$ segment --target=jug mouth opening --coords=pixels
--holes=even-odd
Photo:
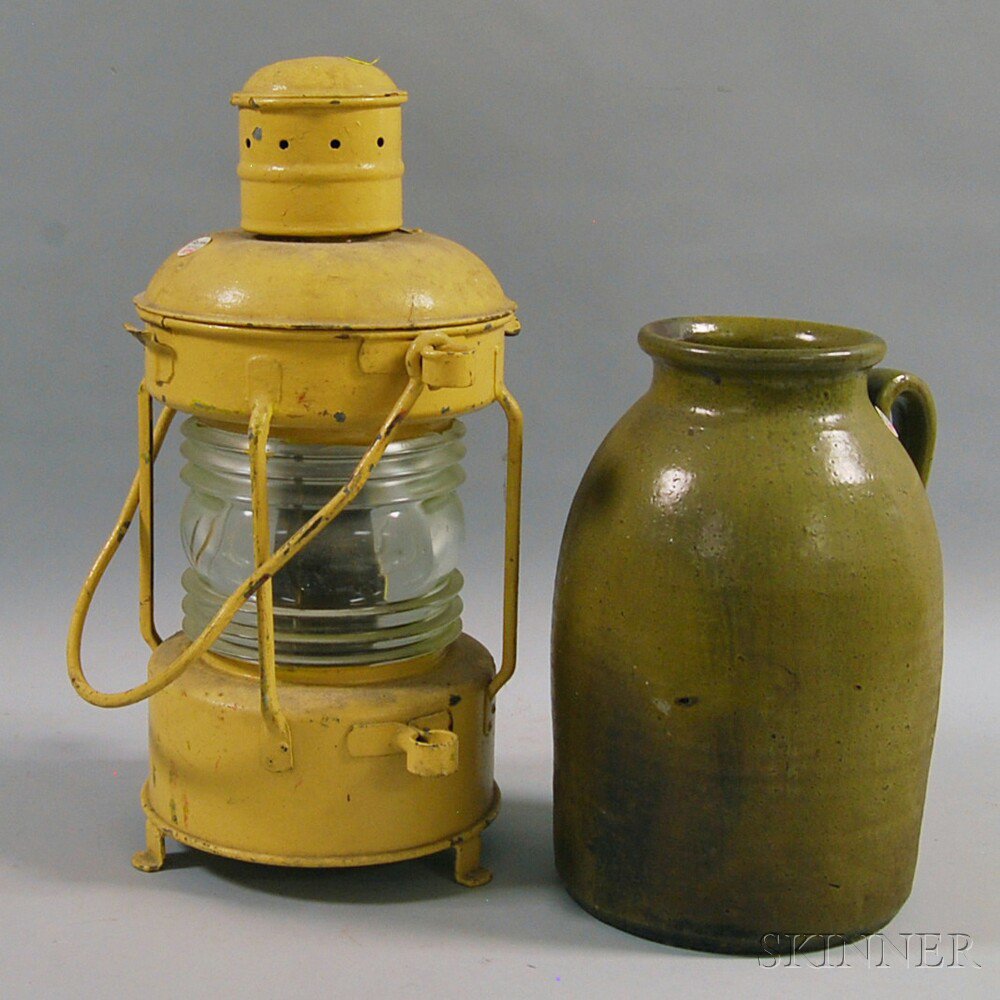
[[[652,321],[639,331],[639,344],[647,353],[672,365],[703,370],[736,370],[745,374],[787,372],[848,372],[874,366],[884,357],[886,346],[882,338],[858,329],[791,319],[732,316],[691,316]]]

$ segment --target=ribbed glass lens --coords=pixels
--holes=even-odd
[[[356,664],[397,660],[438,650],[456,638],[461,629],[461,576],[456,567],[464,533],[463,511],[456,490],[465,477],[461,467],[464,427],[456,421],[445,431],[391,444],[357,498],[273,579],[276,657],[279,663],[306,665]],[[182,540],[191,566],[184,574],[183,629],[190,638],[198,635],[227,597],[254,569],[249,457],[245,435],[216,428],[189,417],[183,426],[182,454],[188,461],[181,474],[190,489],[181,517]],[[357,447],[293,444],[274,439],[267,444],[271,545],[276,549],[346,483],[365,449]],[[244,606],[212,648],[218,653],[256,662],[258,656],[255,600]]]

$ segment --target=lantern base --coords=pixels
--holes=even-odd
[[[454,880],[465,887],[479,887],[492,881],[492,871],[480,864],[482,831],[493,821],[499,811],[500,790],[494,783],[494,797],[488,812],[479,822],[450,838],[416,848],[379,854],[318,857],[293,857],[236,850],[208,842],[180,831],[155,814],[149,805],[146,786],[142,790],[141,799],[146,818],[146,848],[133,854],[132,864],[137,870],[149,873],[159,871],[166,863],[166,837],[198,850],[246,862],[287,867],[315,867],[319,868],[350,867],[384,864],[414,859],[450,849],[454,850]]]
[[[256,666],[209,655],[196,660],[183,675],[150,699],[150,775],[141,792],[146,821],[146,849],[135,854],[133,865],[141,871],[156,871],[165,864],[165,837],[203,851],[254,863],[300,867],[348,867],[388,863],[454,849],[456,882],[471,886],[486,884],[492,876],[479,863],[481,833],[497,814],[500,794],[493,780],[493,704],[487,690],[495,672],[492,657],[475,639],[463,634],[436,658],[373,667],[279,669],[278,694],[290,731],[292,767],[276,771],[267,764],[271,748],[260,712],[260,689]],[[151,656],[151,677],[171,663],[189,643],[179,633],[164,642]],[[442,734],[457,745],[457,757],[422,756]]]

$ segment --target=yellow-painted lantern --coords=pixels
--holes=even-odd
[[[276,63],[255,73],[232,101],[239,108],[242,229],[201,236],[171,255],[135,302],[143,327],[130,330],[145,347],[145,373],[139,388],[139,466],[117,524],[89,575],[74,611],[68,643],[69,677],[80,695],[95,706],[118,707],[149,699],[151,767],[142,793],[147,845],[132,862],[146,872],[164,865],[164,837],[213,853],[255,862],[296,866],[353,866],[394,861],[454,848],[456,880],[478,886],[491,877],[479,862],[481,832],[497,813],[499,795],[493,780],[493,701],[515,667],[522,420],[519,408],[504,384],[504,338],[519,331],[514,307],[482,260],[453,242],[402,226],[401,90],[373,64],[345,58],[309,58]],[[499,402],[508,420],[503,646],[500,670],[484,647],[461,631],[457,552],[462,536],[460,415]],[[138,510],[141,633],[153,650],[146,681],[121,693],[101,693],[87,682],[79,659],[83,625],[96,587]],[[185,501],[181,529],[187,557],[183,631],[161,641],[153,617],[153,463],[176,411],[184,411]],[[153,400],[164,404],[154,427]]]

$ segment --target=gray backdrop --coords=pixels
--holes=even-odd
[[[649,381],[649,361],[634,344],[637,327],[653,318],[697,312],[785,315],[865,327],[889,341],[889,363],[925,376],[936,394],[942,423],[931,491],[945,550],[948,592],[947,676],[916,890],[890,931],[970,932],[981,964],[998,957],[994,893],[995,767],[995,404],[1000,13],[995,2],[737,2],[409,3],[47,3],[6,0],[0,48],[2,330],[0,472],[2,599],[0,814],[0,990],[8,995],[228,995],[321,988],[339,995],[547,993],[661,996],[674,987],[752,991],[840,990],[844,981],[827,969],[798,974],[669,950],[609,929],[578,912],[554,883],[549,844],[548,608],[561,527],[577,481],[603,434]],[[412,97],[405,109],[406,222],[448,235],[480,253],[520,304],[525,333],[509,345],[509,381],[528,414],[521,671],[501,702],[498,774],[508,805],[486,843],[498,878],[478,894],[453,888],[436,861],[370,872],[271,873],[191,856],[160,876],[139,877],[127,862],[143,831],[136,796],[144,767],[144,710],[99,713],[73,698],[63,672],[64,629],[77,587],[112,522],[134,465],[134,395],[141,350],[121,329],[135,294],[166,255],[195,234],[238,224],[236,115],[227,98],[256,67],[283,57],[325,53],[375,58]],[[466,627],[496,648],[503,430],[497,413],[470,418]],[[145,666],[134,614],[134,549],[110,573],[86,637],[93,677],[108,688],[136,682]],[[175,528],[181,493],[174,437],[160,479],[160,616],[166,627],[178,621],[180,554]],[[851,990],[885,990],[892,974],[855,972]],[[908,989],[940,991],[940,972],[926,972]],[[984,974],[967,971],[962,989],[983,989]]]

